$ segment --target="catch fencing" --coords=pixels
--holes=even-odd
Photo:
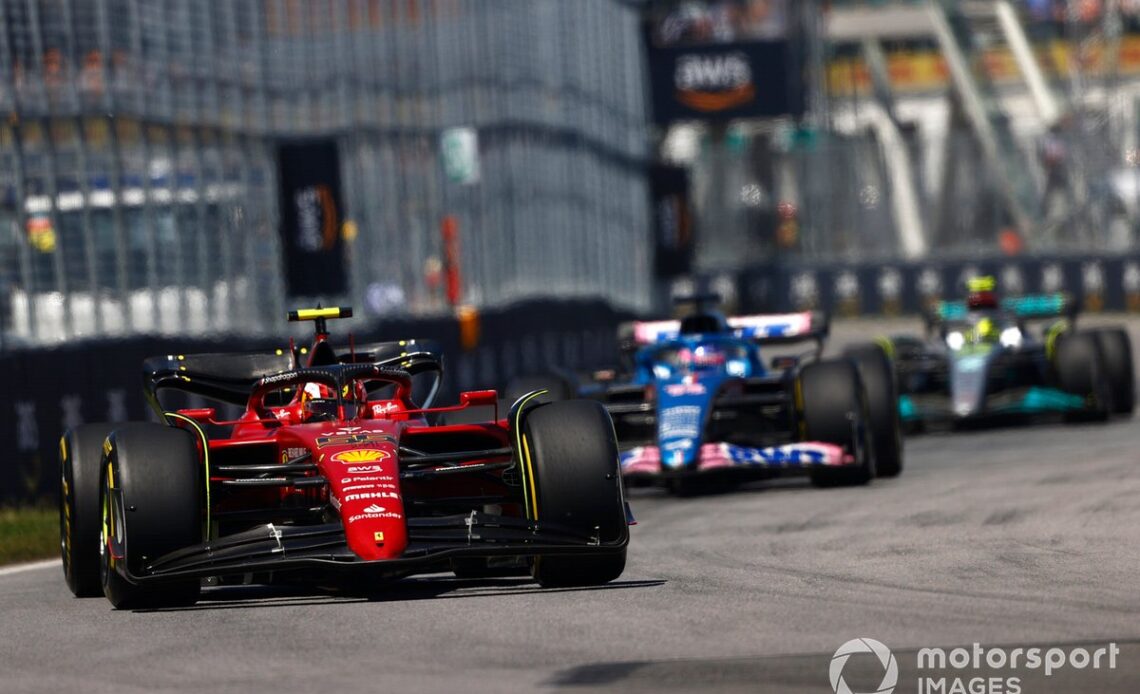
[[[630,308],[644,308],[651,294],[645,163],[645,120],[636,10],[616,0],[403,0],[7,0],[0,4],[0,232],[0,336],[6,349],[78,338],[272,331],[287,305],[306,300],[354,304],[361,314],[437,313],[447,307],[438,267],[448,262],[438,227],[447,214],[458,220],[461,300],[487,307],[538,294],[601,297]],[[276,150],[279,143],[332,138],[339,151],[343,206],[338,221],[348,288],[344,296],[288,297],[283,275]],[[458,178],[444,166],[441,137],[455,127],[474,135],[477,145]]]

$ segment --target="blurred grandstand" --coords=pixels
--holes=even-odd
[[[1128,0],[335,0],[1,0],[0,10],[0,320],[3,348],[86,337],[233,332],[260,334],[275,328],[286,305],[319,300],[359,305],[359,316],[438,313],[459,302],[491,307],[532,296],[601,297],[621,308],[647,310],[663,295],[660,279],[685,272],[733,274],[772,263],[871,263],[1135,250],[1140,232],[1140,101],[1140,1]],[[655,100],[675,87],[689,113],[738,104],[774,83],[782,90],[742,117],[661,119]],[[333,170],[319,186],[308,183],[304,156],[288,165],[294,147],[316,147]],[[656,82],[661,56],[677,61],[677,71]],[[297,276],[316,266],[327,284]],[[712,93],[696,87],[720,80],[728,91]],[[663,204],[682,193],[692,208]]]
[[[662,155],[692,170],[699,235],[697,269],[714,272],[751,265],[778,256],[794,262],[874,262],[956,257],[968,260],[1021,254],[1117,253],[1136,248],[1140,226],[1140,170],[1136,169],[1140,75],[1140,4],[1134,0],[841,0],[813,3],[732,0],[671,3],[676,16],[702,17],[709,27],[729,8],[762,6],[775,16],[814,4],[821,19],[817,40],[813,107],[807,118],[735,122],[727,126],[675,123],[661,133]]]
[[[636,10],[617,1],[399,0],[2,0],[0,7],[0,270],[0,319],[5,347],[82,337],[219,332],[257,333],[277,328],[286,304],[321,299],[365,306],[361,316],[403,311],[429,313],[445,307],[443,272],[453,269],[460,299],[489,307],[536,294],[601,297],[628,308],[645,308],[650,295],[645,176],[645,124]],[[336,146],[340,187],[323,241],[347,280],[342,292],[302,298],[287,285],[278,148],[281,144],[327,140]],[[442,140],[451,128],[460,128],[460,165],[479,174],[455,177],[442,159]],[[458,231],[446,244],[439,227],[449,215]],[[296,203],[319,199],[309,190]]]

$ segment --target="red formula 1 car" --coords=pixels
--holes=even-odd
[[[446,570],[465,576],[531,573],[541,585],[590,585],[611,581],[623,573],[629,532],[613,425],[602,405],[587,400],[539,404],[534,393],[515,402],[506,418],[475,424],[432,425],[438,414],[498,402],[495,391],[465,392],[454,407],[431,407],[443,369],[440,356],[413,340],[337,349],[329,342],[325,320],[352,314],[336,308],[293,311],[290,320],[315,320],[316,336],[311,349],[247,354],[167,355],[144,362],[148,398],[165,424],[84,425],[66,433],[61,442],[61,547],[67,584],[78,597],[103,593],[118,608],[182,605],[198,600],[203,579],[216,583],[306,582],[318,585],[374,586],[376,580]],[[167,411],[159,398],[169,388],[245,407],[239,419],[220,422],[213,407]]]

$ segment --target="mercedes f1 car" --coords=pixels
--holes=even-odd
[[[575,387],[579,396],[600,399],[613,417],[621,448],[621,471],[630,484],[662,485],[678,492],[699,488],[701,480],[743,481],[792,473],[806,474],[819,486],[862,484],[877,476],[898,476],[903,464],[897,394],[891,363],[879,345],[858,346],[839,359],[820,359],[829,325],[819,313],[726,317],[704,306],[711,297],[696,297],[697,311],[681,320],[630,323],[624,328],[625,367]],[[798,347],[801,353],[780,355],[766,364],[760,348]],[[801,347],[808,342],[815,347],[805,352]],[[563,384],[562,396],[572,395]],[[542,379],[528,381],[541,386]]]
[[[908,428],[920,429],[929,423],[963,423],[1001,417],[1061,413],[1071,420],[1103,420],[1114,414],[1130,414],[1134,407],[1134,377],[1130,339],[1121,327],[1076,331],[1074,304],[1063,293],[998,299],[992,278],[973,278],[966,301],[940,302],[927,317],[926,338],[907,335],[888,337],[880,340],[895,362],[900,388],[900,413]],[[1033,325],[1045,322],[1037,331]]]
[[[475,424],[432,425],[435,414],[498,403],[495,391],[464,392],[452,407],[432,407],[442,369],[441,357],[421,342],[403,341],[340,349],[330,343],[325,320],[350,314],[349,309],[313,309],[290,313],[291,320],[315,320],[315,339],[310,349],[284,349],[252,354],[164,355],[144,362],[148,398],[163,423],[85,425],[68,431],[61,440],[61,548],[66,582],[77,597],[103,593],[118,608],[188,604],[199,598],[202,581],[255,583],[291,581],[325,585],[371,586],[375,580],[450,569],[463,576],[489,575],[504,568],[532,574],[541,585],[589,585],[607,582],[623,573],[629,532],[615,436],[609,415],[599,403],[580,400],[542,404],[531,393],[514,404],[507,417]],[[245,407],[239,418],[222,422],[214,408],[167,410],[160,402],[171,389]],[[426,378],[424,398],[414,395]]]

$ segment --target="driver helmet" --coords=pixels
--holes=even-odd
[[[995,292],[996,284],[994,276],[980,276],[968,279],[967,284],[968,293],[967,300],[967,309],[972,310],[993,310],[1000,306]]]
[[[324,384],[310,382],[305,384],[301,392],[301,406],[303,422],[326,419],[335,419],[338,412],[338,402],[334,389]]]

